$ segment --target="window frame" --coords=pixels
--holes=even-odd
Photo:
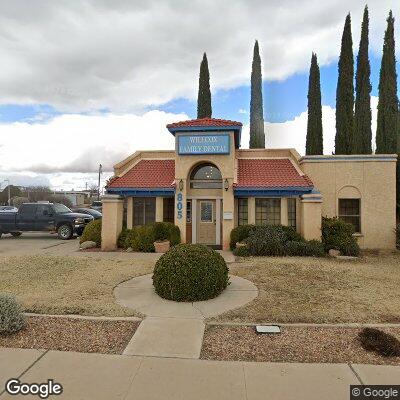
[[[343,220],[344,222],[352,224],[354,227],[354,233],[358,235],[362,234],[361,213],[361,198],[338,198],[338,218]],[[347,200],[354,201],[358,201],[358,215],[356,214],[341,214],[341,204],[340,206],[341,201],[345,201]],[[355,225],[354,224],[354,223],[348,221],[347,218],[358,218],[358,225],[359,229],[357,230]]]
[[[211,163],[201,163],[193,168],[191,172],[189,181],[191,189],[222,189],[223,185],[223,181],[221,172],[218,167]],[[201,169],[206,167],[210,167],[214,168],[219,172],[220,178],[216,179],[203,179],[195,178],[195,176]]]
[[[163,222],[169,222],[174,223],[175,213],[175,199],[170,197],[164,197],[163,200]],[[172,217],[171,219],[171,215],[172,213]]]
[[[282,208],[282,200],[281,198],[273,197],[261,197],[255,199],[255,224],[260,226],[267,225],[280,225],[282,222],[281,212]],[[262,217],[264,213],[268,216],[268,206],[266,213],[257,211],[257,208],[260,207],[257,203],[261,202],[259,201],[279,201],[279,212],[278,212],[274,210],[275,216],[273,219],[273,223],[268,223],[268,218],[265,219],[266,223],[262,223],[263,219]],[[257,217],[261,214],[261,218]],[[257,222],[261,220],[261,224]],[[276,218],[276,216],[279,216],[279,219]],[[271,207],[275,209],[275,206]]]
[[[238,226],[240,226],[247,225],[249,220],[249,199],[247,198],[238,198],[237,204]],[[240,203],[244,202],[247,204],[242,204]],[[244,216],[245,213],[245,218]]]
[[[297,199],[293,197],[289,198],[287,198],[287,216],[288,226],[294,228],[296,231],[297,227]],[[293,202],[294,206],[293,210],[291,210],[289,204]],[[295,225],[291,224],[291,220],[293,221],[294,219],[294,224]],[[291,215],[292,213],[292,217]]]
[[[156,198],[154,197],[134,197],[132,206],[133,208],[133,226],[141,226],[153,223],[155,222],[156,208]],[[137,223],[137,211],[135,207],[135,201],[140,201],[138,200],[143,201],[141,213],[141,217],[140,219],[142,220],[140,224]],[[150,204],[154,206],[154,210],[153,214],[155,219],[151,221],[147,221],[148,217],[150,213],[147,209],[147,208]]]

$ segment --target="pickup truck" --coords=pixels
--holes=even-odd
[[[20,206],[18,212],[6,212],[0,213],[0,235],[10,233],[16,237],[21,235],[25,231],[30,231],[57,232],[60,239],[65,240],[71,239],[75,233],[81,235],[86,225],[93,220],[92,216],[73,212],[63,204],[53,203],[25,203]]]

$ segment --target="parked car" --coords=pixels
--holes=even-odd
[[[102,202],[100,201],[93,201],[90,207],[90,208],[101,212],[102,210]]]
[[[18,212],[18,208],[17,208],[13,206],[0,206],[0,212]]]
[[[72,211],[76,212],[93,216],[94,220],[103,218],[102,217],[102,213],[99,211],[94,209],[86,208],[77,208]]]
[[[75,233],[81,235],[86,225],[94,219],[92,216],[85,214],[72,212],[69,208],[62,204],[56,203],[25,203],[20,206],[18,212],[6,212],[0,213],[0,235],[10,233],[16,237],[21,235],[25,231],[30,231],[57,232],[60,239],[65,240],[71,239]]]

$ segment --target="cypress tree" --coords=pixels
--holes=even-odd
[[[338,67],[338,78],[336,98],[336,126],[335,149],[335,154],[352,154],[354,123],[354,114],[353,110],[354,104],[354,86],[353,82],[354,76],[354,63],[352,45],[351,20],[350,13],[346,18],[342,37],[340,57]]]
[[[202,61],[200,66],[199,83],[198,95],[197,114],[197,118],[211,118],[212,114],[211,98],[210,83],[210,78],[206,53],[204,53]]]
[[[257,39],[254,46],[251,79],[251,91],[250,114],[250,148],[265,148],[265,137],[264,128],[263,109],[262,86],[261,57],[260,59],[258,42]]]
[[[387,27],[384,38],[383,52],[380,72],[379,87],[379,94],[377,120],[376,145],[376,153],[387,154],[397,153],[398,117],[397,77],[396,72],[395,47],[394,32],[394,19],[391,10],[387,22]]]
[[[316,54],[312,52],[312,54],[309,78],[308,99],[308,118],[306,144],[306,155],[323,155],[323,138],[322,115],[321,97],[320,76],[320,72]]]
[[[369,24],[368,7],[365,6],[363,18],[359,48],[357,59],[356,86],[355,114],[354,121],[353,154],[372,154],[372,147],[371,149],[372,142],[371,117],[370,94],[372,88],[370,81],[370,65],[368,53],[369,41],[368,37],[369,33]]]

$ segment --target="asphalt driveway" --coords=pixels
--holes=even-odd
[[[79,241],[77,237],[70,240],[65,241],[58,239],[57,235],[55,234],[36,232],[25,232],[19,237],[14,237],[9,234],[3,235],[0,239],[0,255],[34,255],[38,254],[45,255],[69,255],[76,252],[79,247]]]

